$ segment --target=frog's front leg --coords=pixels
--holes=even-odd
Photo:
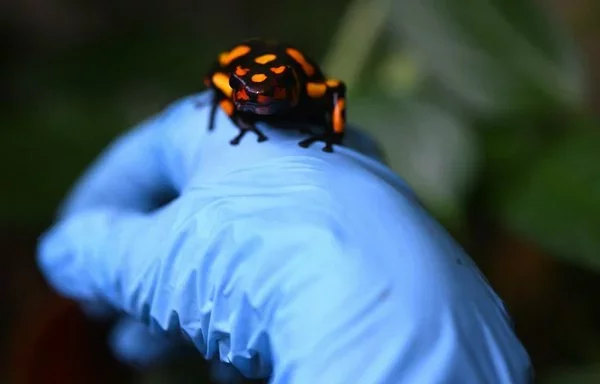
[[[210,99],[197,101],[195,104],[195,108],[200,108],[210,104],[208,130],[211,131],[214,129],[216,114],[217,109],[220,103],[219,100],[219,96],[217,92],[213,90]]]
[[[314,134],[308,138],[299,142],[300,146],[306,148],[317,141],[324,141],[326,145],[322,148],[324,152],[333,152],[333,144],[341,144],[345,133],[346,117],[346,107],[345,102],[346,92],[346,88],[343,82],[336,80],[328,80],[321,83],[311,82],[307,84],[306,90],[308,96],[320,104],[325,106],[324,116],[325,132],[320,134]]]
[[[212,96],[210,99],[211,108],[209,114],[209,121],[208,130],[211,131],[214,129],[216,116],[217,107],[220,107],[226,115],[232,118],[235,112],[235,106],[231,100],[232,90],[229,84],[229,75],[224,72],[212,70],[204,79],[204,83],[207,88],[212,90]],[[204,100],[196,103],[196,108],[206,105],[208,101]]]
[[[257,142],[265,142],[269,138],[261,132],[256,126],[256,122],[252,120],[245,118],[239,114],[233,113],[232,120],[236,126],[240,131],[237,136],[233,138],[230,142],[231,145],[238,145],[246,134],[249,132],[254,132],[257,136]]]

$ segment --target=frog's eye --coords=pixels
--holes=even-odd
[[[231,76],[229,80],[229,86],[233,89],[238,89],[242,84],[239,78],[235,76]]]
[[[283,70],[281,73],[276,75],[277,81],[278,84],[286,88],[295,85],[297,82],[297,77],[293,67],[286,66],[282,66]],[[279,69],[276,66],[275,69]],[[271,71],[273,70],[272,68]]]

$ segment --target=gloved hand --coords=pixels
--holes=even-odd
[[[531,371],[529,357],[515,335],[504,307],[473,263],[421,206],[400,178],[378,160],[350,148],[336,146],[335,153],[322,152],[320,142],[305,150],[297,145],[303,134],[261,126],[270,140],[260,143],[249,133],[238,147],[228,144],[238,131],[221,111],[217,115],[216,130],[207,132],[208,108],[197,108],[195,103],[208,97],[207,93],[183,99],[116,141],[85,174],[62,208],[58,222],[40,239],[39,264],[48,281],[62,294],[96,309],[111,308],[131,316],[115,334],[113,346],[124,360],[143,362],[171,352],[168,343],[176,338],[189,340],[208,359],[219,357],[250,377],[271,375],[273,383],[509,383],[529,383]],[[158,208],[162,195],[175,194],[176,199]]]

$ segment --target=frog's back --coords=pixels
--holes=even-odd
[[[245,46],[250,48],[248,54],[242,56],[230,65],[236,65],[241,64],[247,66],[251,66],[256,58],[265,55],[275,55],[279,64],[287,64],[294,67],[302,77],[306,77],[306,81],[324,81],[325,77],[318,63],[301,49],[293,45],[286,42],[269,39],[251,38],[234,45],[229,49],[232,50],[240,46]],[[311,69],[310,73],[306,72],[307,64]]]

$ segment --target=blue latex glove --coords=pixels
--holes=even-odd
[[[216,130],[207,132],[208,108],[195,108],[195,103],[209,95],[201,94],[176,102],[165,111],[116,141],[84,176],[62,208],[60,219],[42,238],[39,247],[39,264],[49,282],[61,293],[95,308],[114,308],[131,316],[115,334],[112,342],[118,355],[129,361],[153,359],[170,351],[163,334],[181,336],[192,343],[207,359],[219,358],[234,365],[247,376],[272,376],[272,383],[368,383],[525,383],[530,381],[531,367],[527,353],[515,335],[503,305],[468,256],[424,210],[404,183],[383,163],[350,148],[336,147],[333,154],[321,152],[322,142],[306,150],[296,144],[304,135],[262,126],[270,140],[259,144],[251,133],[236,147],[227,143],[238,132],[222,112],[217,113]],[[178,197],[156,210],[161,196],[172,192]],[[143,337],[141,324],[146,324],[152,333]]]

